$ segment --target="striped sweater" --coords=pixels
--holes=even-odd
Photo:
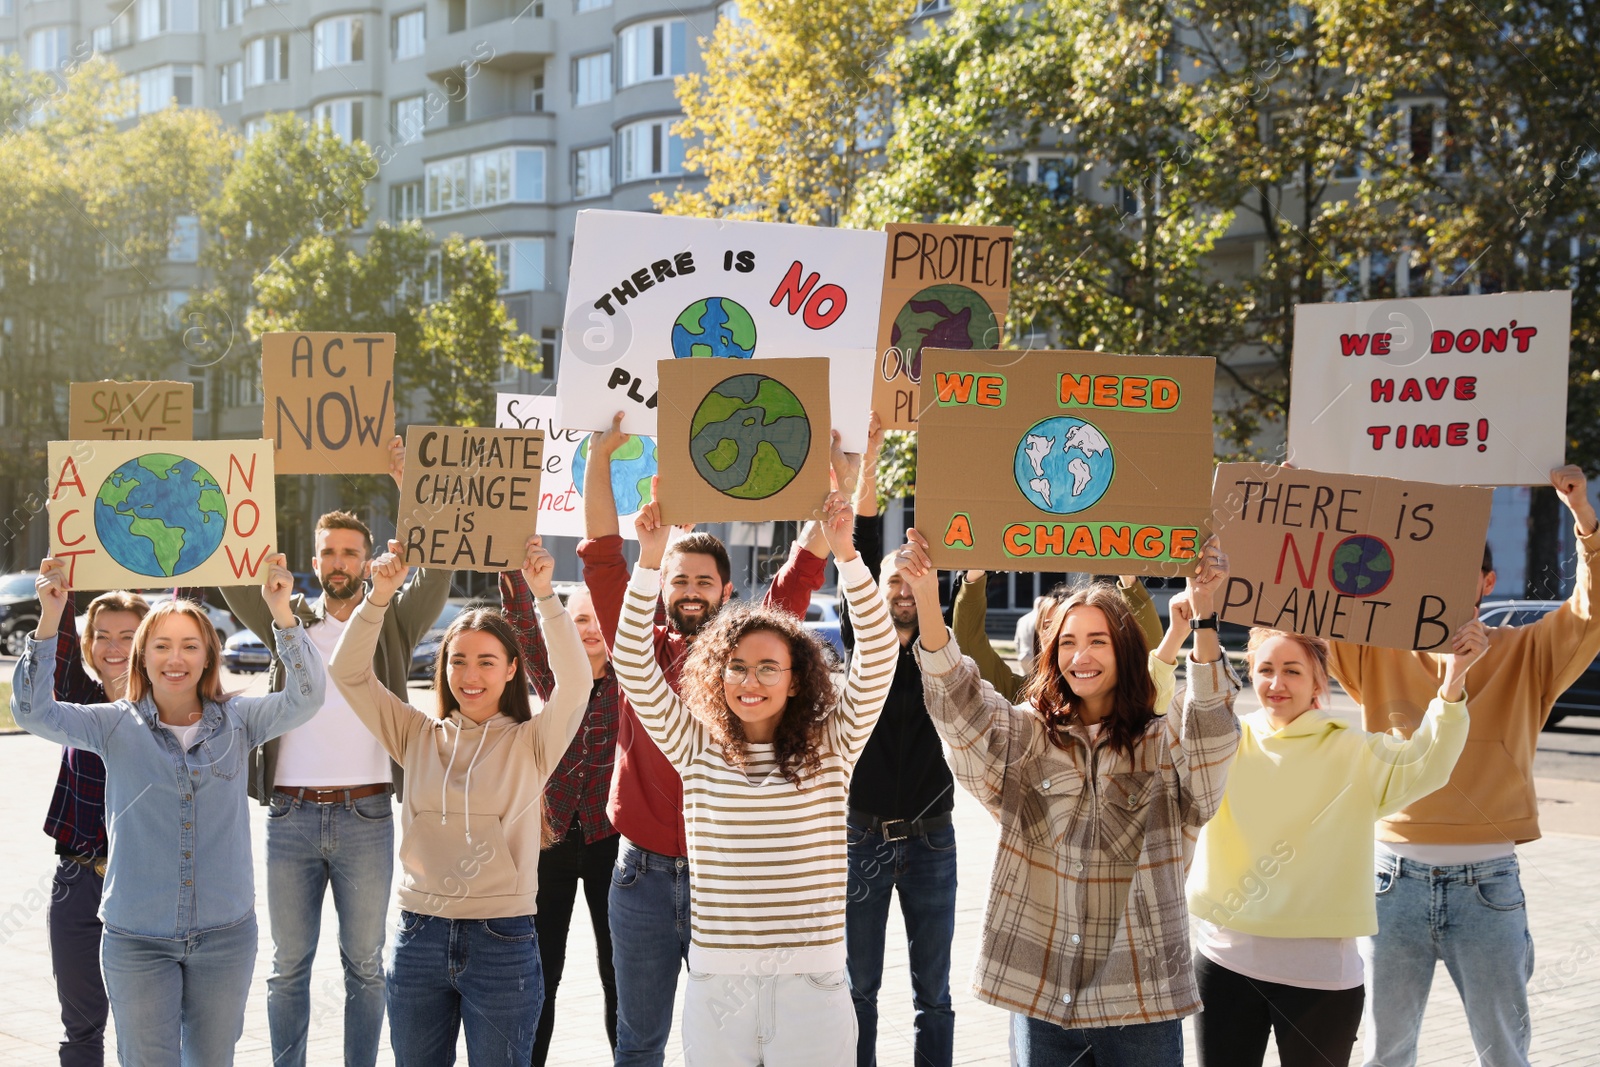
[[[853,768],[881,712],[897,662],[898,644],[885,607],[861,557],[838,564],[840,582],[858,641],[835,716],[829,721],[822,744],[822,767],[800,790],[777,772],[773,745],[747,745],[748,772],[730,764],[707,730],[666,683],[653,651],[652,633],[660,572],[636,567],[624,604],[614,651],[616,674],[644,727],[682,776],[691,879],[691,969],[702,973],[767,975],[828,972],[843,969],[847,872],[846,827],[848,786]]]

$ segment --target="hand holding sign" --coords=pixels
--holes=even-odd
[[[378,607],[386,607],[405,582],[409,569],[403,558],[402,547],[398,540],[389,540],[388,551],[379,556],[370,563],[372,587],[368,600]]]
[[[838,490],[828,494],[820,508],[814,513],[814,517],[821,523],[823,534],[836,560],[841,563],[858,558],[853,539],[854,515],[847,498]]]
[[[542,546],[542,539],[538,534],[529,537],[525,545],[525,557],[520,569],[523,576],[535,596],[542,599],[550,596],[553,592],[554,559],[550,552]]]
[[[1487,629],[1481,620],[1474,617],[1460,627],[1453,636],[1450,653],[1445,656],[1445,678],[1439,692],[1442,699],[1453,702],[1465,699],[1464,682],[1470,667],[1480,659],[1486,651],[1488,642]]]
[[[1220,596],[1226,586],[1228,577],[1228,557],[1222,552],[1220,539],[1213,537],[1208,539],[1203,547],[1200,561],[1194,568],[1194,575],[1185,579],[1187,598],[1194,618],[1204,617],[1215,613]]]
[[[396,434],[391,440],[389,446],[389,473],[395,482],[398,488],[403,488],[405,461],[405,441],[401,435]]]
[[[648,569],[659,569],[670,537],[671,526],[662,521],[658,490],[653,483],[652,490],[653,501],[643,507],[635,518],[635,528],[640,545],[639,566]]]
[[[55,636],[70,596],[64,562],[48,557],[41,562],[35,584],[41,607],[39,620],[34,633],[35,638],[42,641]]]

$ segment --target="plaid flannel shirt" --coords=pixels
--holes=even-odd
[[[621,695],[614,669],[609,660],[603,676],[597,679],[589,697],[588,708],[571,744],[547,781],[543,795],[547,821],[558,836],[566,834],[576,813],[586,845],[618,833],[605,814],[616,753]],[[547,701],[556,684],[534,597],[521,571],[507,571],[500,574],[500,589],[504,614],[515,630],[531,681],[541,698]]]
[[[102,760],[95,753],[63,746],[57,782],[44,824],[44,832],[57,841],[57,852],[96,857],[107,856],[104,802],[106,773]],[[69,600],[59,625],[54,691],[57,700],[81,704],[104,703],[107,699],[104,688],[84,669],[73,607]]]
[[[1239,683],[1226,663],[1189,664],[1182,708],[1152,720],[1129,756],[1111,751],[1103,734],[1094,744],[1080,722],[1070,726],[1070,748],[1052,746],[1039,716],[1029,704],[1013,706],[988,683],[953,640],[933,654],[919,647],[926,701],[956,779],[998,818],[1000,829],[974,983],[978,998],[1002,1008],[1071,1028],[1126,1025],[1178,1019],[1200,1009],[1189,946],[1185,880],[1198,830],[1217,811],[1240,734],[1231,706]],[[1152,671],[1172,670],[1151,657]]]

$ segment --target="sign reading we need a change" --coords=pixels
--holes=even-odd
[[[830,407],[846,451],[864,452],[872,394],[873,351],[879,319],[885,240],[883,232],[588,210],[577,217],[558,376],[558,394],[566,423],[576,429],[606,429],[617,411],[624,412],[623,431],[655,437],[659,404],[656,363],[659,359],[821,357],[830,359]]]
[[[545,432],[544,464],[541,476],[537,523],[541,535],[583,537],[585,533],[583,493],[589,455],[589,432],[568,428],[561,417],[557,397],[547,395],[498,393],[496,427],[503,429],[541,429]],[[622,537],[636,539],[633,520],[639,510],[651,500],[651,479],[657,472],[656,444],[652,438],[633,435],[611,457],[611,484]]]
[[[932,558],[939,567],[1176,575],[1195,560],[1209,524],[1212,476],[1212,395],[1215,360],[1205,357],[1124,356],[1082,352],[986,352],[925,350],[922,380],[916,497],[918,526],[929,539]]]
[[[1288,444],[1290,461],[1297,467],[1351,474],[1398,477],[1444,484],[1544,485],[1550,470],[1564,464],[1571,293],[1554,291],[1304,305],[1296,307]]]

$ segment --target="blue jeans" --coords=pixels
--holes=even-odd
[[[1011,1034],[1015,1067],[1171,1067],[1183,1067],[1182,1025],[1180,1020],[1122,1026],[1067,1029],[1046,1021],[1013,1013]]]
[[[101,940],[102,968],[115,1024],[120,1064],[124,1067],[231,1067],[243,1028],[244,1014],[257,950],[258,928],[253,912],[235,924],[174,939],[129,935],[107,926]]]
[[[877,1000],[881,984],[890,898],[897,889],[907,934],[914,1009],[914,1064],[918,1067],[948,1067],[952,1063],[954,1020],[949,983],[957,888],[956,840],[953,825],[916,837],[887,843],[881,834],[851,824],[848,829],[849,874],[846,919],[847,974],[858,1025],[857,1067],[875,1067],[878,1024]]]
[[[689,862],[683,857],[667,857],[642,849],[623,838],[613,870],[608,906],[618,1004],[616,1067],[662,1067],[670,1035],[679,969],[686,964],[690,938]]]
[[[269,806],[266,830],[267,901],[274,951],[272,971],[267,980],[267,1009],[274,1067],[304,1067],[311,1010],[311,972],[319,936],[324,897],[331,883],[344,977],[344,1062],[347,1067],[372,1067],[376,1063],[384,1010],[383,944],[388,900],[393,871],[393,814],[388,793],[336,804],[317,804],[274,793]]]
[[[386,961],[388,1013],[396,1067],[449,1067],[455,1063],[457,1036],[464,1022],[468,1060],[472,1067],[528,1067],[544,993],[534,922],[532,915],[478,920],[453,920],[403,911]]]
[[[1442,959],[1462,998],[1481,1067],[1526,1067],[1532,1036],[1526,988],[1535,963],[1517,860],[1513,857],[1481,863],[1432,867],[1380,853],[1376,875],[1379,935],[1361,942],[1366,967],[1365,1050],[1367,1067],[1408,1067],[1415,1063],[1418,1036],[1437,962]]]
[[[65,1034],[59,1052],[61,1067],[104,1067],[104,1036],[110,1010],[100,969],[101,922],[97,916],[104,880],[90,868],[62,857],[57,863],[49,905],[48,928],[52,964]]]

